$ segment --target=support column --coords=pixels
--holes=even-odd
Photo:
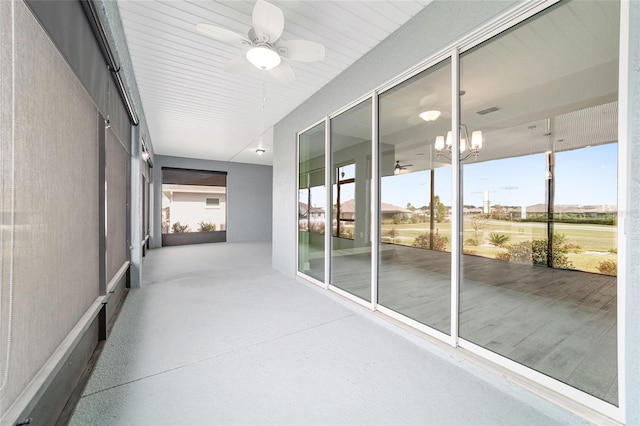
[[[129,242],[131,267],[130,268],[130,288],[140,288],[142,277],[142,251],[143,229],[142,219],[143,215],[142,186],[142,155],[141,130],[139,126],[132,126],[131,154],[131,177],[130,181],[131,187],[130,213],[131,233]]]

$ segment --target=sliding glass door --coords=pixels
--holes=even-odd
[[[331,119],[330,123],[332,194],[333,203],[332,210],[331,284],[366,301],[371,301],[371,189],[372,167],[372,101],[368,99]]]
[[[321,282],[325,281],[325,231],[326,209],[325,168],[325,123],[323,122],[299,135],[298,147],[299,151],[298,170],[298,271],[311,277]]]
[[[451,322],[451,173],[450,159],[434,150],[435,139],[442,138],[451,128],[451,60],[447,59],[380,95],[379,100],[379,149],[381,162],[380,199],[380,224],[381,236],[379,247],[378,303],[443,333],[450,334]]]
[[[299,272],[385,313],[456,346],[460,346],[586,404],[593,403],[607,412],[618,404],[617,248],[618,244],[618,68],[620,5],[618,1],[563,1],[540,12],[528,8],[515,26],[492,37],[469,41],[435,57],[423,68],[372,93],[370,98],[331,116],[315,127],[299,134]],[[373,116],[378,122],[378,135],[372,134]]]
[[[611,403],[617,404],[616,266],[618,43],[619,2],[564,2],[461,55],[461,121],[468,133],[482,131],[483,149],[463,162],[461,204],[465,205],[460,308],[460,337],[473,343]]]

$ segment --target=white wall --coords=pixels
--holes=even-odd
[[[424,60],[455,40],[474,29],[515,3],[511,1],[448,1],[432,3],[384,41],[274,126],[273,197],[273,230],[273,267],[286,274],[294,275],[296,271],[297,218],[296,167],[296,133],[319,121],[328,114],[348,104]]]
[[[180,192],[173,192],[170,207],[170,216],[169,227],[171,228],[172,224],[179,221],[181,225],[188,225],[191,232],[197,232],[199,227],[199,222],[208,222],[216,225],[216,231],[222,231],[226,229],[226,198],[224,193],[202,193]],[[218,198],[220,203],[218,207],[206,207],[206,198]]]

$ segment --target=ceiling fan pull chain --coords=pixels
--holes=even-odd
[[[263,97],[262,102],[263,100],[262,106],[263,111],[265,108],[267,95],[266,94],[266,79],[263,79],[262,86],[263,84]]]

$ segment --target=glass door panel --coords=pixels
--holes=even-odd
[[[361,103],[336,117],[331,119],[332,180],[333,184],[332,193],[333,204],[332,209],[332,242],[331,257],[332,277],[331,284],[366,301],[371,301],[371,195],[372,159],[372,103],[370,99]]]
[[[325,242],[324,242],[326,207],[325,170],[325,123],[322,122],[311,129],[299,135],[299,163],[298,167],[299,173],[298,196],[298,271],[323,282],[325,278]]]
[[[617,126],[619,1],[570,1],[561,3],[461,55],[461,130],[464,136],[482,132],[482,149],[462,161],[463,245],[460,305],[460,337],[608,402],[617,404],[616,244],[617,228]]]
[[[438,137],[443,138],[451,128],[451,63],[449,58],[379,96],[381,177],[380,188],[380,226],[381,232],[378,287],[378,303],[446,334],[450,334],[451,290],[451,172],[450,159],[443,153],[439,156],[434,146]]]

